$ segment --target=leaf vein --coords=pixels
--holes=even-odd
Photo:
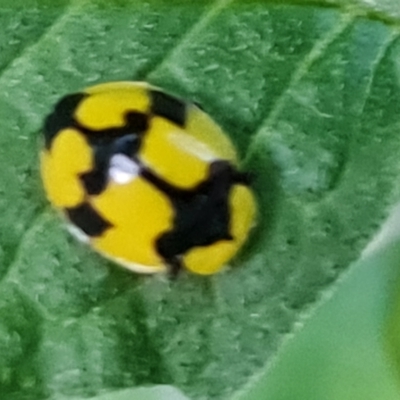
[[[335,40],[353,23],[355,16],[351,15],[345,15],[338,24],[337,24],[320,39],[315,44],[307,55],[301,61],[292,75],[287,88],[278,98],[270,112],[261,123],[260,126],[254,135],[247,151],[246,162],[252,157],[253,153],[257,150],[258,146],[263,144],[271,133],[266,133],[264,128],[268,126],[272,126],[278,118],[287,101],[290,97],[292,88],[296,86],[306,74],[309,70],[311,66],[323,56],[330,45]]]

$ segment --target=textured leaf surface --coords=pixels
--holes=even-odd
[[[297,322],[333,283],[339,274],[356,258],[383,221],[390,206],[399,200],[400,152],[400,44],[395,27],[384,22],[397,20],[395,2],[386,1],[387,9],[360,0],[347,8],[300,4],[212,0],[197,2],[120,2],[81,1],[56,7],[14,8],[11,19],[8,8],[0,8],[0,21],[4,19],[0,81],[0,278],[0,391],[9,400],[95,396],[121,389],[151,384],[172,384],[193,398],[228,399],[271,360],[285,337],[292,333]],[[122,79],[147,80],[198,103],[223,126],[238,146],[246,167],[254,176],[254,187],[259,200],[259,223],[247,248],[223,274],[209,278],[184,275],[175,283],[160,277],[138,277],[109,264],[70,238],[44,200],[38,173],[38,137],[43,118],[60,96],[98,82]],[[369,18],[371,10],[383,20]],[[12,36],[18,45],[6,45]]]

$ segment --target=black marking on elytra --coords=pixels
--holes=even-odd
[[[176,197],[178,198],[185,199],[189,201],[193,194],[191,190],[187,190],[179,188],[169,183],[157,175],[149,168],[143,167],[141,171],[141,176],[146,180],[152,184],[158,189],[164,193],[170,198],[172,199]]]
[[[236,170],[234,175],[234,179],[237,184],[241,184],[245,186],[250,186],[254,180],[254,174],[252,174],[248,172],[241,172]]]
[[[118,138],[109,143],[106,142],[100,145],[93,145],[94,161],[94,167],[91,171],[81,174],[80,178],[86,190],[89,195],[99,195],[105,188],[108,181],[108,171],[111,157],[116,154],[122,154],[128,157],[133,158],[138,151],[140,146],[140,141],[137,135],[130,134]]]
[[[141,138],[137,135],[133,134],[129,134],[116,139],[112,144],[112,154],[122,154],[127,156],[131,158],[138,153],[141,143]]]
[[[89,203],[84,202],[76,207],[66,209],[67,215],[71,222],[89,236],[93,237],[97,237],[102,235],[106,230],[113,226],[111,223],[101,217],[93,208]]]
[[[109,161],[111,156],[110,145],[105,145],[101,146],[93,146],[94,162],[94,167],[91,171],[83,173],[79,176],[85,188],[86,192],[90,195],[97,195],[101,193],[105,188],[107,183],[107,172],[109,165]]]
[[[147,130],[149,126],[149,116],[143,112],[133,111],[127,111],[124,116],[125,122],[124,126],[120,127],[113,127],[97,130],[88,128],[84,124],[77,121],[74,116],[76,109],[81,102],[90,95],[86,93],[74,93],[64,97],[56,104],[52,113],[45,120],[43,131],[45,139],[45,147],[49,149],[54,138],[61,130],[69,127],[74,128],[83,133],[88,139],[90,144],[100,144],[106,142],[110,142],[116,138],[130,134],[143,135]]]
[[[126,125],[120,127],[116,127],[99,130],[90,129],[75,122],[75,127],[81,131],[88,140],[92,148],[94,159],[94,166],[91,171],[83,173],[80,177],[86,190],[89,195],[99,195],[105,188],[108,181],[108,170],[111,157],[116,154],[123,154],[131,158],[137,154],[141,146],[142,138],[148,127],[149,120],[147,115],[139,112],[130,111],[125,114]]]
[[[94,157],[94,166],[92,170],[81,175],[80,177],[86,190],[89,195],[98,195],[105,189],[108,181],[108,171],[111,157],[116,154],[123,154],[133,159],[139,151],[144,133],[148,128],[149,120],[147,115],[139,112],[130,111],[125,114],[126,125],[119,127],[115,127],[107,129],[95,130],[79,125],[75,122],[76,126],[86,137],[91,145]]]
[[[183,255],[193,247],[210,245],[220,240],[233,240],[230,230],[230,219],[229,196],[233,185],[241,183],[242,175],[227,161],[219,160],[210,164],[209,175],[207,179],[191,190],[180,189],[164,181],[148,170],[142,170],[142,176],[149,181],[168,196],[175,210],[175,215],[173,227],[170,231],[163,233],[156,241],[157,250],[167,263],[174,266],[178,257]]]
[[[149,92],[151,99],[151,112],[155,115],[163,117],[174,123],[179,126],[184,127],[186,120],[186,103],[179,99],[163,92],[156,90],[150,90]]]
[[[126,126],[126,127],[130,127],[129,128],[132,133],[142,134],[147,131],[149,124],[149,116],[146,114],[141,112],[131,111],[130,111],[125,114]]]
[[[107,183],[107,177],[104,171],[104,168],[98,167],[96,165],[96,168],[89,172],[84,173],[80,175],[80,178],[84,187],[86,191],[89,195],[97,195],[104,191]]]
[[[90,144],[95,145],[109,144],[119,138],[129,135],[134,135],[141,138],[147,130],[149,125],[149,116],[143,113],[130,111],[125,114],[125,125],[121,127],[112,127],[110,128],[97,130],[89,128],[81,124],[78,124],[75,120],[75,127],[87,137]]]
[[[59,131],[66,128],[71,127],[75,125],[74,117],[74,112],[81,101],[89,95],[83,93],[76,93],[65,96],[61,99],[55,106],[53,111],[45,120],[43,131],[45,139],[45,145],[47,149],[50,149],[53,140]]]

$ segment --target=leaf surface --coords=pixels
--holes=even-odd
[[[270,363],[282,343],[352,261],[356,260],[385,218],[390,207],[399,199],[400,152],[400,45],[394,23],[397,17],[394,2],[387,2],[387,10],[359,1],[351,8],[338,3],[301,4],[212,0],[197,2],[122,2],[78,1],[53,7],[38,6],[38,12],[15,8],[14,20],[27,23],[14,23],[20,46],[8,50],[0,65],[0,213],[2,223],[0,227],[0,389],[10,400],[99,396],[104,391],[117,400],[121,389],[151,384],[172,384],[194,399],[232,399],[232,394]],[[43,119],[59,97],[95,83],[121,79],[145,80],[198,103],[223,126],[238,148],[246,169],[253,175],[259,210],[258,223],[246,248],[225,272],[209,278],[184,275],[175,283],[160,277],[138,277],[115,267],[70,238],[44,199],[38,169],[39,134]],[[371,8],[382,19],[370,17]]]

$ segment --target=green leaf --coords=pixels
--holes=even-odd
[[[106,393],[95,397],[91,397],[91,400],[144,400],[142,399],[151,400],[189,400],[181,392],[172,387],[164,385],[158,385],[151,387],[143,387],[132,389],[126,389],[114,391],[113,393]],[[71,400],[87,400],[84,398],[68,398]]]
[[[299,399],[316,400],[363,400],[367,399],[392,400],[400,400],[398,377],[393,372],[393,364],[384,350],[390,349],[398,364],[399,319],[398,282],[400,254],[399,229],[400,208],[392,220],[393,228],[386,229],[385,236],[386,245],[384,250],[371,253],[355,264],[350,272],[343,278],[333,294],[314,314],[307,322],[306,326],[289,342],[283,348],[277,361],[238,396],[234,396],[234,400],[295,400]],[[390,324],[389,337],[394,348],[387,346],[385,342],[387,330],[386,323],[389,317]]]
[[[6,8],[0,8],[0,15],[20,44],[5,49],[0,68],[0,220],[0,392],[9,400],[99,396],[106,391],[115,400],[120,389],[162,384],[173,385],[192,398],[227,399],[269,364],[281,345],[362,250],[381,225],[389,209],[400,197],[400,100],[399,69],[400,44],[394,22],[399,23],[394,0],[385,9],[361,0],[345,7],[339,2],[318,4],[229,1],[168,2],[152,1],[76,1],[66,5],[13,8],[12,20]],[[238,147],[246,169],[252,173],[259,206],[258,224],[244,252],[221,274],[208,278],[185,275],[173,283],[162,277],[137,277],[107,262],[70,238],[45,201],[38,170],[38,138],[43,119],[57,99],[65,94],[99,82],[125,79],[146,80],[198,103],[224,127]]]

